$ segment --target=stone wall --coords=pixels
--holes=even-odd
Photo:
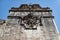
[[[43,26],[38,25],[40,24],[35,25],[37,26],[37,30],[31,30],[27,29],[29,30],[24,29],[24,27],[20,25],[10,25],[2,24],[4,25],[0,25],[0,40],[57,40],[58,38],[58,36],[57,36],[54,28],[54,32],[52,28],[51,30],[51,26],[50,28],[46,26],[47,27]],[[43,23],[44,23],[44,22],[43,21]]]
[[[21,7],[17,8],[10,8],[12,9],[8,11],[10,11],[10,13],[7,20],[5,21],[7,22],[0,22],[1,23],[3,24],[0,24],[0,40],[58,40],[59,38],[58,37],[58,33],[56,27],[54,23],[54,17],[53,17],[51,12],[53,11],[49,9],[51,8],[43,8],[41,7],[37,4],[32,5],[28,5],[24,4],[26,5],[21,5]],[[31,7],[31,8],[30,9],[30,7]]]

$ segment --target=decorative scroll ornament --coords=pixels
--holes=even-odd
[[[33,26],[37,24],[37,17],[35,17],[30,14],[29,14],[23,18],[23,22],[31,28],[33,28]]]

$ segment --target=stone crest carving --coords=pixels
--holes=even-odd
[[[22,20],[22,24],[21,25],[25,27],[23,28],[30,29],[37,29],[37,27],[38,23],[41,27],[42,25],[41,18],[33,15],[31,12],[29,15],[28,13],[28,15],[23,17]]]
[[[37,17],[32,15],[33,14],[29,14],[22,19],[24,24],[28,25],[30,29],[31,28],[34,28],[34,25],[38,24],[37,23]]]

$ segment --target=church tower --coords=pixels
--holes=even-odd
[[[38,4],[29,5],[25,4],[22,4],[21,6],[17,8],[13,7],[9,10],[9,16],[7,17],[8,19],[7,18],[6,23],[2,23],[0,26],[1,26],[0,29],[1,33],[0,31],[0,38],[1,36],[0,40],[59,40],[58,37],[58,32],[57,27],[54,20],[54,16],[52,14],[52,10],[48,7],[42,8],[44,7],[42,7]],[[4,24],[5,24],[5,25],[4,26]]]

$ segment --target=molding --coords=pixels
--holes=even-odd
[[[19,16],[8,16],[8,19],[21,19],[19,18],[23,19]]]
[[[34,10],[23,10],[25,9],[20,10],[16,9],[18,10],[14,9],[16,10],[9,10],[9,12],[52,12],[52,10],[36,10],[38,9]]]
[[[41,16],[41,18],[54,18],[54,16]]]

